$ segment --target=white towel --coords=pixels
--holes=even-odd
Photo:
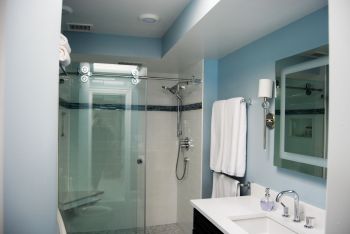
[[[60,34],[59,46],[61,46],[65,47],[69,54],[71,53],[71,49],[67,38],[62,34]]]
[[[211,129],[211,136],[210,157],[210,166],[211,170],[218,172],[221,172],[222,162],[223,157],[222,156],[223,152],[224,134],[224,106],[225,102],[223,99],[222,101],[218,101],[214,102],[212,110]]]
[[[57,216],[58,230],[59,228],[58,233],[61,234],[67,234],[63,219],[62,218],[60,211],[57,208]]]
[[[213,172],[213,181],[212,198],[229,197],[233,197],[240,196],[240,190],[239,181],[238,181],[227,176],[223,174]]]
[[[71,59],[69,53],[65,47],[64,46],[60,46],[59,49],[59,61],[61,65],[65,67],[69,65],[71,63]]]
[[[222,172],[232,176],[243,177],[246,169],[246,134],[247,128],[246,105],[240,101],[244,98],[238,97],[240,98],[233,98],[228,100],[220,101],[214,103],[212,112],[211,139],[210,162],[210,168],[216,172]]]

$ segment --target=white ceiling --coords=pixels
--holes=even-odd
[[[291,23],[327,5],[327,0],[221,0],[204,18],[180,39],[177,43],[163,58],[158,60],[150,59],[117,58],[113,57],[90,57],[82,55],[74,55],[73,59],[78,60],[89,60],[110,63],[124,61],[141,63],[148,67],[150,71],[165,73],[177,73],[188,66],[195,63],[204,58],[220,58],[262,37]]]
[[[228,54],[245,46],[252,42],[269,34],[318,10],[327,5],[327,0],[231,0],[221,0],[206,16],[171,49],[169,53],[164,56],[163,60],[167,60],[167,63],[171,64],[181,70],[189,64],[192,64],[202,58],[211,58],[215,59],[223,57]]]
[[[191,0],[64,0],[62,5],[67,5],[73,9],[73,13],[64,15],[62,19],[62,29],[66,31],[66,23],[78,23],[93,24],[93,32],[98,33],[114,34],[119,35],[143,37],[162,37],[181,12]],[[158,15],[160,18],[159,22],[154,24],[146,24],[139,21],[138,16],[145,13],[150,13]]]

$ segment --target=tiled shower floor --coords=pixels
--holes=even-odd
[[[184,234],[184,233],[180,227],[179,228],[178,224],[174,223],[174,224],[161,225],[148,227],[146,230],[146,234]]]
[[[175,224],[170,224],[154,226],[147,227],[146,230],[145,234],[184,234],[183,230],[177,225],[179,224],[173,223]],[[142,233],[144,232],[133,229],[126,229],[122,230],[108,230],[104,231],[86,232],[72,232],[68,234],[144,234]]]

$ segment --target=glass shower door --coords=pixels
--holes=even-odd
[[[104,233],[108,232],[117,233],[130,233],[143,232],[144,224],[145,170],[145,105],[145,99],[146,81],[142,81],[134,86],[128,78],[96,77],[90,78],[88,82],[82,83],[79,76],[66,80],[60,84],[59,147],[59,200],[58,205],[68,233]]]

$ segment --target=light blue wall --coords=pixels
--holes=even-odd
[[[278,191],[285,189],[295,189],[300,195],[300,199],[320,207],[325,207],[325,196],[326,184],[324,180],[314,177],[283,169],[276,168],[273,164],[273,132],[270,132],[270,140],[267,153],[263,149],[263,129],[262,125],[263,111],[261,107],[261,100],[257,98],[258,84],[259,79],[264,78],[275,79],[275,61],[328,43],[328,9],[324,8],[291,24],[260,39],[224,57],[219,60],[219,74],[218,95],[219,99],[225,99],[238,96],[251,97],[253,100],[253,105],[249,107],[248,116],[248,127],[247,180],[252,181],[271,188]]]
[[[56,215],[57,207],[57,173],[58,107],[58,47],[61,17],[62,0],[52,0],[48,1],[38,0],[25,1],[19,0],[6,0],[5,27],[5,51],[0,51],[5,57],[5,81],[4,85],[5,95],[4,112],[5,116],[4,143],[5,150],[4,163],[4,233],[15,233],[52,234],[57,233]]]
[[[167,53],[185,33],[189,31],[195,24],[199,22],[201,18],[205,16],[220,0],[192,0],[186,8],[182,12],[177,18],[173,24],[168,30],[165,34],[162,39],[162,47],[163,55]]]
[[[218,99],[218,60],[204,60],[204,79],[203,102],[203,149],[202,172],[202,197],[207,198],[211,197],[212,183],[212,174],[209,167],[210,163],[210,150],[211,118],[212,106],[214,101]]]
[[[121,36],[102,34],[89,33],[75,32],[63,32],[67,37],[72,48],[72,51],[76,54],[85,54],[99,56],[117,56],[121,57],[142,58],[161,58],[162,52],[161,43],[161,39],[155,38],[134,37],[128,36]]]

